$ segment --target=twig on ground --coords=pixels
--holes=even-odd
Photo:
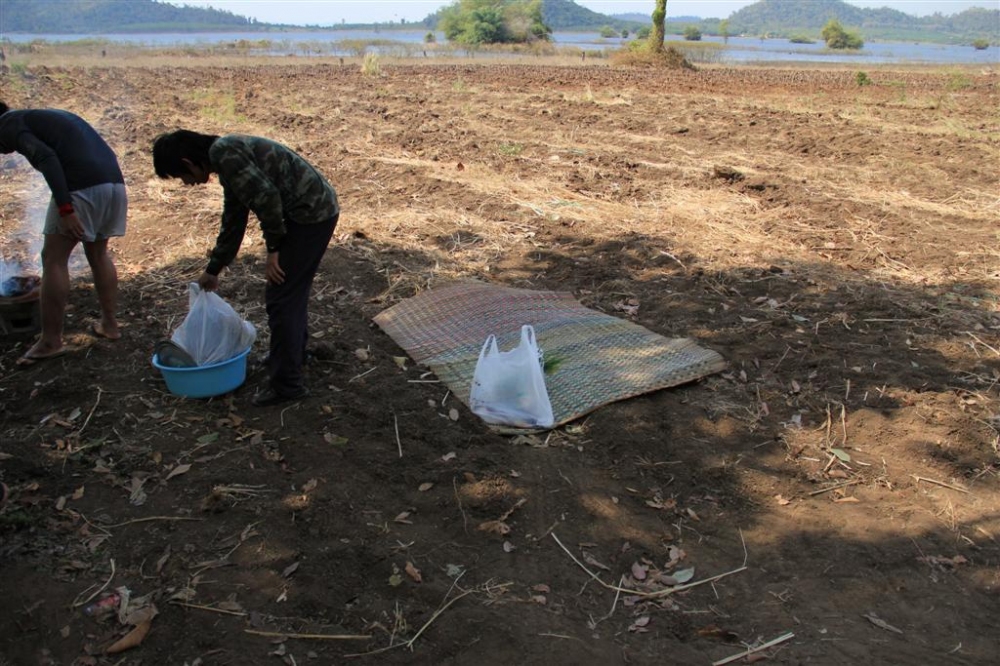
[[[736,569],[705,579],[691,583],[679,585],[654,592],[648,592],[615,586],[607,583],[581,563],[563,544],[554,532],[551,536],[570,558],[592,578],[606,589],[612,590],[647,599],[653,599],[666,596],[702,585],[715,582],[720,579],[743,571],[747,569],[746,564]]]
[[[813,496],[825,493],[834,490],[850,486],[855,485],[861,482],[859,479],[852,479],[852,480],[841,483],[825,488],[810,492],[808,496]]]
[[[468,523],[468,519],[457,490],[457,484],[455,479],[453,476],[453,485],[454,493],[458,506],[463,517],[463,528],[465,533],[468,533],[467,527]]]
[[[149,517],[139,518],[109,525],[101,526],[105,529],[108,529],[120,527],[132,524],[155,521],[202,521],[202,518],[201,518],[166,516],[151,516]]]
[[[356,380],[361,378],[375,371],[379,367],[376,366],[366,371],[351,378],[347,383],[352,383]]]
[[[915,475],[911,475],[918,483],[922,481],[960,492],[968,494],[969,490],[964,488],[921,476]]]
[[[111,569],[111,572],[106,582],[88,597],[81,601],[78,601],[79,597],[86,593],[86,590],[78,595],[71,607],[76,608],[85,605],[106,589],[115,575],[116,569],[114,558],[109,560]]]
[[[98,386],[97,389],[98,393],[95,402],[87,416],[84,422],[80,428],[75,434],[78,438],[81,435],[89,423],[100,401],[102,393],[102,388]]]
[[[403,458],[403,454],[399,432],[398,421],[397,415],[393,412],[395,434],[399,456],[399,458]]]
[[[414,635],[409,641],[392,644],[379,649],[363,653],[348,654],[344,657],[352,657],[369,656],[391,650],[399,647],[406,646],[412,651],[413,649],[413,644],[422,633],[448,608],[460,599],[479,590],[478,588],[471,588],[463,592],[445,603],[438,608],[431,617]],[[445,596],[446,600],[464,573],[455,579]]]
[[[761,645],[723,659],[713,662],[711,666],[722,666],[747,657],[751,655],[764,650],[791,639],[795,636],[793,632],[789,632]]]
[[[244,633],[261,636],[277,638],[305,639],[316,640],[369,640],[373,637],[370,635],[349,635],[327,634],[315,634],[293,633],[263,631],[250,629],[244,629]]]
[[[246,612],[233,611],[207,606],[189,603],[177,600],[170,602],[174,605],[200,610],[208,611],[223,614],[238,616],[247,616]]]

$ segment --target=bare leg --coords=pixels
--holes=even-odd
[[[93,274],[95,287],[101,312],[101,320],[94,328],[94,332],[99,336],[115,340],[120,338],[121,334],[116,317],[118,294],[118,278],[115,265],[110,255],[107,251],[108,239],[104,239],[91,242],[84,242],[84,250]]]
[[[41,253],[43,268],[40,293],[40,304],[42,331],[40,338],[24,356],[39,358],[54,354],[60,351],[63,346],[62,338],[65,310],[70,288],[68,261],[71,253],[77,242],[71,237],[58,234],[46,234],[44,238],[43,248]]]

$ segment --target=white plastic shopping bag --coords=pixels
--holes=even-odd
[[[256,338],[256,330],[252,323],[244,319],[223,299],[215,293],[202,290],[196,283],[190,283],[189,288],[189,312],[182,324],[173,332],[171,339],[189,353],[199,366],[210,365],[231,359],[249,348]]]
[[[537,344],[533,327],[525,324],[521,330],[521,339],[518,346],[508,352],[499,352],[494,334],[488,337],[481,351],[474,373],[469,404],[472,411],[488,423],[529,428],[548,428],[554,424],[554,416],[545,385],[541,354]]]

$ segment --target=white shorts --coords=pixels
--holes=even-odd
[[[107,183],[71,192],[71,199],[74,209],[84,228],[84,242],[92,242],[125,235],[128,204],[125,184]],[[57,206],[53,198],[49,203],[43,230],[43,234],[58,234],[62,233],[59,223],[60,218]]]

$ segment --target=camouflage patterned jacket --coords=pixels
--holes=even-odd
[[[249,212],[253,211],[258,219],[269,252],[278,251],[287,232],[285,221],[301,224],[326,222],[340,212],[336,192],[319,171],[291,149],[265,138],[234,134],[221,137],[212,144],[209,155],[212,170],[216,172],[224,191],[224,207],[219,234],[206,271],[216,275],[235,258],[245,235]]]

